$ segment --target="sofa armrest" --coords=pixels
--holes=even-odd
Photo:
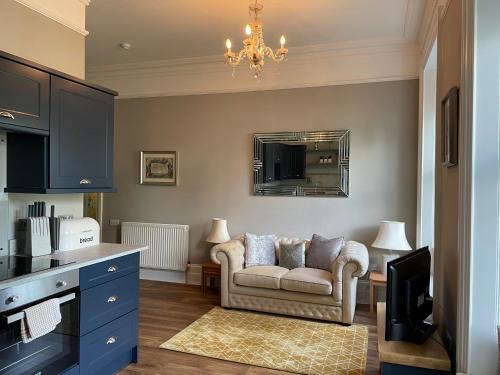
[[[234,272],[243,268],[245,248],[241,241],[237,240],[232,240],[230,241],[216,245],[211,249],[211,260],[217,264],[221,264],[221,257],[227,258],[227,263],[230,272]]]
[[[369,261],[368,252],[366,246],[360,243],[352,241],[348,241],[344,246],[332,266],[333,292],[333,297],[335,301],[342,302],[342,322],[348,324],[353,322],[356,305],[356,300],[357,280],[367,272]]]
[[[368,271],[369,258],[366,246],[358,242],[352,241],[347,241],[336,260],[335,261],[332,266],[332,274],[335,281],[342,281],[344,267],[349,263],[353,263],[356,267],[352,273],[351,277],[361,277]]]

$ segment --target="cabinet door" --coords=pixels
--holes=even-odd
[[[113,147],[114,97],[106,93],[57,77],[53,76],[51,82],[50,150],[50,188],[111,188],[113,181]]]
[[[47,132],[49,129],[49,102],[50,78],[49,74],[27,66],[6,59],[0,58],[0,128],[15,129],[21,129],[18,127],[24,127],[26,131],[43,131]]]

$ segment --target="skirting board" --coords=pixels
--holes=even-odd
[[[161,270],[147,269],[141,268],[140,273],[140,279],[175,283],[187,284],[192,285],[201,285],[201,265],[193,264],[189,264],[186,272],[182,271]]]

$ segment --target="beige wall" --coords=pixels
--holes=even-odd
[[[85,63],[85,45],[84,36],[12,0],[0,0],[0,12],[2,20],[0,24],[0,49],[7,52],[84,79]],[[6,183],[5,170],[6,156],[5,147],[0,144],[0,248],[7,249],[7,239],[14,238],[14,223],[18,218],[25,217],[27,205],[35,201],[45,201],[49,204],[56,204],[56,214],[72,214],[76,216],[82,216],[83,210],[83,194],[49,195],[19,194],[7,194],[2,192]],[[0,133],[0,140],[5,138],[5,133]]]
[[[458,255],[458,199],[459,171],[457,166],[449,168],[441,166],[441,101],[452,87],[460,85],[461,36],[461,1],[451,1],[446,13],[439,23],[438,30],[437,100],[436,123],[436,153],[435,240],[435,283],[434,287],[436,300],[435,311],[442,335],[450,334],[453,346],[456,339]]]
[[[0,5],[0,13],[2,17],[0,24],[0,50],[4,51],[81,78],[85,76],[85,37],[74,31],[12,0],[1,0]]]
[[[208,258],[208,245],[204,242],[213,216],[227,218],[230,234],[235,235],[245,231],[309,237],[314,233],[330,236],[340,235],[369,244],[374,239],[379,221],[385,219],[406,220],[409,240],[413,245],[415,239],[418,97],[418,81],[404,81],[315,88],[228,94],[118,100],[116,104],[115,133],[115,183],[119,193],[104,195],[104,239],[111,242],[119,239],[118,229],[105,224],[111,220],[190,224],[190,261],[196,264]],[[318,130],[325,129],[351,129],[351,177],[349,198],[256,197],[252,195],[252,137],[255,132]],[[139,154],[141,150],[175,150],[179,152],[179,187],[139,185]]]

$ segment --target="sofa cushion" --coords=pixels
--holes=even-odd
[[[258,235],[247,233],[245,235],[245,267],[261,266],[266,265],[276,265],[276,256],[275,247],[276,235]]]
[[[306,267],[313,268],[322,269],[330,272],[332,269],[332,265],[341,251],[344,244],[344,238],[341,237],[330,239],[325,238],[316,234],[314,234],[311,241],[310,247],[306,254]]]
[[[253,266],[234,273],[234,283],[241,286],[274,289],[280,289],[280,278],[290,270],[277,266]]]
[[[305,267],[305,242],[285,243],[280,243],[279,262],[279,266],[289,269],[293,269],[303,267]]]
[[[332,283],[332,274],[329,272],[324,270],[311,268],[298,268],[291,270],[281,277],[280,284],[280,288],[285,290],[322,295],[331,295],[333,290]]]

